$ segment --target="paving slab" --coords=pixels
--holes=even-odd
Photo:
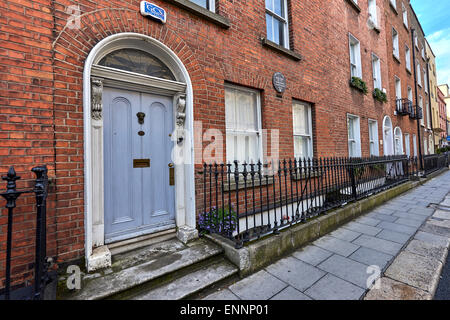
[[[337,277],[330,274],[327,274],[304,293],[316,300],[356,300],[361,298],[365,291],[365,290],[347,281],[341,279]]]
[[[411,235],[415,233],[417,229],[417,228],[407,226],[399,224],[383,221],[377,226],[380,228],[389,230],[403,233]]]
[[[312,300],[311,298],[301,292],[290,286],[287,287],[273,297],[269,300]]]
[[[355,220],[356,224],[357,223],[363,224],[371,226],[375,226],[381,222],[380,220],[365,216],[364,216]]]
[[[352,241],[361,235],[361,233],[350,230],[344,228],[340,228],[336,230],[329,234],[331,236],[342,240],[350,242]]]
[[[306,290],[308,288],[325,275],[325,272],[293,257],[288,257],[283,259],[282,259],[267,267],[265,270],[272,275],[290,285],[296,289],[302,291]]]
[[[419,208],[412,208],[408,210],[408,212],[420,215],[430,216],[434,211],[435,210],[431,208],[427,208],[421,207],[423,208],[417,207]]]
[[[444,221],[437,221],[429,220],[419,229],[422,231],[427,232],[450,238],[450,228],[445,225],[447,224],[441,223]]]
[[[389,230],[384,230],[378,234],[377,235],[376,237],[379,238],[386,240],[387,240],[398,243],[403,245],[404,244],[411,238],[411,235],[406,234],[393,231]]]
[[[237,296],[232,293],[229,289],[223,289],[219,291],[209,295],[208,296],[203,299],[205,300],[240,300]]]
[[[394,222],[397,224],[400,224],[408,226],[415,228],[416,228],[420,227],[423,223],[422,221],[416,220],[409,218],[400,218]]]
[[[419,240],[414,239],[406,246],[405,250],[413,253],[427,257],[430,257],[439,261],[445,263],[446,258],[447,254],[447,248],[445,247]]]
[[[380,288],[373,288],[368,292],[364,298],[364,300],[431,300],[431,294],[422,290],[410,286],[400,282],[394,280],[387,277],[383,277],[379,279],[380,281]]]
[[[379,233],[382,229],[375,227],[363,224],[356,222],[351,222],[343,226],[346,229],[352,230],[353,231],[358,232],[369,235],[374,236]]]
[[[349,242],[342,240],[329,236],[325,236],[321,238],[312,243],[315,245],[324,249],[331,252],[339,254],[343,256],[348,256],[350,255],[359,248],[359,246]]]
[[[438,210],[436,210],[432,217],[445,220],[450,220],[450,211]]]
[[[382,252],[367,248],[363,247],[354,252],[349,258],[358,262],[360,262],[366,265],[374,265],[379,266],[381,270],[387,265],[389,261],[393,259],[393,256]]]
[[[404,218],[412,220],[416,220],[422,222],[423,222],[429,218],[427,216],[419,215],[403,211],[401,212],[397,211],[399,212],[392,213],[394,214],[392,216],[396,218],[396,220],[399,218]]]
[[[340,278],[348,281],[364,289],[367,287],[367,280],[369,276],[367,272],[368,266],[350,259],[335,254],[317,266],[319,268]]]
[[[407,251],[403,251],[399,255],[388,268],[385,273],[386,276],[390,278],[404,283],[431,293],[438,283],[440,271],[443,265],[438,260],[418,255]]]
[[[380,213],[373,212],[367,215],[367,216],[378,220],[392,222],[398,219],[398,217],[395,217],[391,215],[382,214]]]
[[[443,247],[447,247],[448,248],[450,244],[450,239],[447,237],[445,237],[428,232],[420,231],[419,231],[415,234],[414,239],[421,240],[430,243],[438,245]]]
[[[241,299],[248,300],[268,300],[287,286],[287,284],[273,276],[267,272],[262,270],[234,284],[229,287],[230,291]]]
[[[353,243],[361,246],[382,252],[388,254],[392,255],[396,255],[400,250],[402,246],[401,244],[387,240],[365,235],[362,235],[362,236],[353,241]]]
[[[309,264],[315,266],[322,262],[333,254],[333,253],[316,246],[312,245],[309,245],[293,253],[292,256]]]

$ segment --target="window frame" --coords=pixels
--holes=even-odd
[[[225,92],[228,89],[233,90],[244,91],[242,92],[252,93],[256,95],[256,103],[257,123],[258,129],[254,131],[249,132],[257,135],[257,140],[258,146],[257,155],[259,156],[259,160],[263,161],[264,148],[263,143],[262,113],[261,98],[261,91],[242,86],[226,83],[224,87]],[[226,107],[225,108],[225,126],[226,130],[225,135],[225,144],[226,142],[227,136],[229,132],[233,134],[240,134],[248,132],[248,131],[235,130],[231,130],[227,125],[226,116]],[[229,150],[227,145],[225,156],[228,162],[228,154]],[[234,161],[239,159],[233,159]],[[234,166],[234,163],[231,164]],[[225,107],[226,103],[225,101]]]
[[[410,139],[410,134],[408,133],[404,133],[405,150],[405,154],[409,157],[411,156]]]
[[[417,138],[416,134],[413,134],[412,141],[413,139],[413,151],[414,157],[417,157],[418,155],[417,142]]]
[[[302,101],[293,99],[292,104],[292,117],[293,131],[294,155],[295,158],[300,158],[297,153],[295,149],[295,137],[308,137],[310,142],[309,141],[308,149],[309,157],[312,159],[314,156],[314,143],[313,139],[312,114],[312,104]],[[295,104],[299,104],[305,106],[303,107],[307,107],[308,113],[308,120],[307,118],[309,129],[309,135],[307,134],[300,134],[295,132],[295,127],[294,120],[295,122],[294,111],[294,106]],[[307,157],[302,157],[305,158]]]
[[[405,57],[406,61],[405,62],[406,68],[410,73],[411,71],[411,53],[410,49],[406,44],[405,46]]]
[[[392,28],[392,37],[393,49],[393,53],[394,57],[395,57],[399,60],[400,60],[400,56],[399,39],[399,34],[397,30],[393,27]]]
[[[285,9],[285,17],[283,17],[274,12],[267,8],[266,3],[265,6],[265,12],[266,16],[267,14],[271,16],[275,19],[279,21],[284,23],[284,35],[283,40],[284,44],[280,44],[269,38],[269,34],[267,34],[267,29],[268,25],[267,22],[267,18],[265,15],[266,27],[266,38],[270,41],[288,50],[290,50],[289,27],[289,14],[288,9],[289,11],[287,0],[280,0],[280,2],[282,2]],[[270,0],[274,5],[274,0]]]
[[[378,125],[378,120],[368,118],[368,125],[369,131],[368,129],[369,135],[369,152],[370,156],[375,156],[375,157],[380,155],[379,146]],[[376,152],[372,152],[372,146],[375,151]],[[375,130],[373,130],[373,127],[375,127]],[[373,137],[371,133],[375,135]]]
[[[349,157],[353,157],[356,158],[361,157],[362,153],[361,152],[361,145],[360,124],[360,118],[359,116],[347,113],[346,120],[347,118],[347,125],[348,145],[348,153]],[[352,139],[350,138],[349,133],[350,132],[349,127],[349,119],[352,119],[352,121],[357,120],[356,122],[357,126],[353,126],[354,132],[354,138]],[[351,150],[350,145],[351,142],[356,144],[356,148],[357,154],[356,156],[352,156],[350,150]]]
[[[372,67],[373,81],[374,89],[377,88],[381,90],[382,90],[381,68],[381,62],[378,56],[374,53],[373,52],[371,56],[372,58]],[[376,61],[376,65],[375,66],[374,61]],[[374,68],[377,67],[376,69]]]
[[[358,77],[362,79],[362,67],[361,58],[360,41],[354,36],[350,33],[349,34],[349,51],[350,65],[351,77],[356,76],[354,77]],[[356,64],[354,67],[356,68],[357,75],[353,75],[353,71],[352,54],[353,50],[352,49],[352,44],[357,46],[357,55],[355,56]]]
[[[215,0],[206,0],[206,7],[203,6],[197,3],[193,0],[187,0],[205,9],[214,13],[216,13],[216,7]]]
[[[368,0],[368,9],[369,21],[371,21],[375,27],[376,28],[378,29],[379,27],[378,18],[377,5],[376,0]]]
[[[406,8],[403,2],[402,3],[402,7],[403,23],[406,28],[410,27],[408,25],[408,13]]]
[[[396,100],[401,99],[402,99],[402,94],[401,79],[397,76],[395,74],[394,78],[395,88]],[[398,91],[399,89],[399,93]]]

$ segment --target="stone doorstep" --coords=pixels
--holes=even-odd
[[[142,257],[136,259],[143,263],[135,265],[116,271],[110,270],[109,274],[104,274],[90,279],[86,277],[81,290],[77,292],[67,294],[61,297],[62,299],[77,300],[92,300],[108,298],[136,288],[152,281],[157,281],[162,278],[170,276],[181,270],[205,261],[222,253],[223,249],[216,245],[204,239],[200,239],[191,243],[187,246],[183,246],[177,250],[160,255],[149,260],[142,259]],[[127,258],[132,260],[131,253],[127,253]]]
[[[175,280],[144,292],[131,297],[131,300],[178,300],[187,298],[200,291],[209,287],[214,284],[230,277],[238,273],[238,268],[229,262],[223,257],[217,257],[211,264],[202,267],[194,272],[190,272],[183,276]]]

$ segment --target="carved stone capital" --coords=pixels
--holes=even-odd
[[[91,101],[92,119],[97,120],[101,120],[102,118],[102,102],[103,84],[102,80],[97,78],[92,78]]]
[[[177,98],[176,105],[177,114],[176,117],[176,121],[177,125],[183,127],[185,122],[186,116],[185,112],[186,104],[186,97],[185,95],[181,95]]]

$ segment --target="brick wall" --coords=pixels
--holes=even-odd
[[[313,131],[315,156],[348,156],[346,113],[361,116],[361,133],[362,155],[369,156],[368,118],[378,120],[379,136],[381,140],[383,116],[389,115],[395,124],[405,128],[404,132],[414,132],[414,124],[407,119],[400,119],[393,115],[395,92],[391,72],[399,72],[404,91],[408,83],[413,87],[411,76],[406,74],[403,65],[397,66],[390,53],[390,24],[399,24],[402,20],[389,22],[394,16],[387,5],[388,1],[378,1],[380,16],[380,33],[367,26],[368,9],[366,1],[360,3],[361,12],[356,11],[346,0],[331,0],[289,1],[290,15],[290,45],[304,59],[296,61],[261,44],[260,38],[266,35],[265,6],[258,0],[238,1],[217,0],[218,13],[230,20],[231,27],[227,30],[162,0],[153,1],[168,11],[168,19],[165,25],[140,16],[138,0],[122,1],[39,1],[27,2],[17,0],[2,2],[0,21],[1,35],[0,63],[2,70],[0,124],[0,169],[5,173],[8,166],[14,164],[20,173],[28,172],[34,164],[49,164],[53,184],[51,204],[55,209],[49,215],[49,246],[59,262],[73,260],[84,256],[84,212],[83,115],[82,94],[84,61],[93,47],[101,40],[110,35],[122,32],[134,32],[146,34],[162,42],[175,52],[184,64],[192,80],[194,95],[194,121],[201,121],[203,133],[209,128],[225,130],[224,83],[231,83],[259,90],[262,102],[262,128],[280,131],[280,154],[281,158],[293,156],[292,99],[310,102],[313,106]],[[349,86],[350,74],[348,32],[360,39],[363,77],[369,87],[369,95],[364,95]],[[386,89],[389,101],[385,103],[376,102],[371,93],[373,89],[371,58],[372,51],[380,57],[383,85]],[[282,72],[287,80],[287,89],[279,98],[272,85],[273,72]],[[80,30],[67,27],[71,5],[79,5],[81,13]],[[5,247],[5,211],[1,216],[0,263],[3,259]],[[396,28],[401,34],[400,49],[410,33],[400,25]],[[28,241],[23,255],[24,259],[31,254],[32,242]],[[195,144],[197,155],[209,142],[203,140],[203,145]],[[33,216],[31,208],[22,211],[30,220]],[[198,189],[198,202],[202,194]]]

